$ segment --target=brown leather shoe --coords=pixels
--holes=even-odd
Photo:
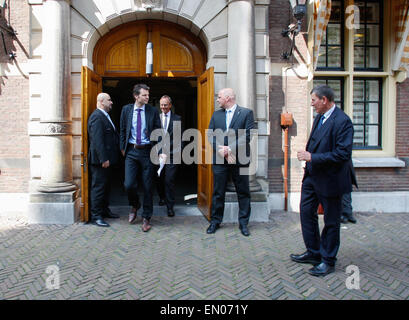
[[[136,212],[131,211],[129,214],[129,218],[128,221],[130,224],[134,224],[136,222],[137,212],[135,211]]]
[[[144,218],[143,217],[142,231],[145,232],[149,231],[150,230],[152,226],[150,225],[150,221],[148,219]]]
[[[131,212],[130,211],[128,221],[130,224],[134,224],[136,222],[137,214],[138,209],[141,207],[140,203],[138,203],[137,207],[132,207]]]

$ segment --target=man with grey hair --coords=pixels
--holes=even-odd
[[[220,226],[223,219],[224,211],[225,193],[229,175],[231,175],[236,191],[239,204],[239,211],[238,215],[239,223],[239,229],[244,236],[249,236],[248,224],[250,217],[251,209],[250,200],[249,177],[247,174],[242,174],[240,169],[244,167],[248,167],[250,163],[250,158],[240,156],[250,154],[250,132],[254,127],[254,119],[252,110],[237,105],[234,91],[230,88],[224,88],[219,91],[217,101],[221,108],[213,113],[209,126],[211,134],[209,140],[213,148],[213,162],[212,166],[214,179],[214,184],[212,201],[211,222],[207,230],[208,235],[214,233]]]
[[[88,122],[89,150],[88,159],[91,176],[90,201],[91,215],[91,221],[98,226],[103,227],[109,227],[108,223],[104,221],[104,218],[119,218],[119,215],[113,214],[109,208],[109,200],[112,171],[113,166],[119,162],[119,137],[118,132],[108,114],[112,108],[112,102],[110,96],[106,93],[100,93],[97,97],[97,108],[90,116]]]
[[[336,256],[340,245],[340,223],[342,208],[342,195],[352,191],[350,165],[354,130],[350,118],[339,108],[334,104],[334,92],[330,87],[323,85],[314,88],[311,92],[311,104],[318,114],[315,119],[312,128],[305,150],[297,151],[297,160],[306,162],[305,170],[302,184],[300,208],[300,214],[302,234],[307,251],[301,254],[291,254],[290,258],[294,261],[300,263],[310,263],[315,266],[308,271],[313,276],[324,276],[335,271]],[[324,209],[324,227],[320,236],[319,229],[317,211],[320,202]]]

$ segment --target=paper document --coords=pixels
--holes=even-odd
[[[166,157],[159,157],[159,168],[157,172],[158,176],[160,176],[160,174],[166,162]]]

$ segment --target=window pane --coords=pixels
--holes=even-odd
[[[371,1],[373,2],[367,2],[366,10],[365,14],[366,22],[369,23],[379,23],[380,21],[379,16],[380,18],[379,12],[380,14],[380,9],[379,2],[375,1]]]
[[[364,130],[364,126],[359,125],[354,125],[354,129],[353,144],[356,146],[364,146],[364,136],[363,132]]]
[[[325,32],[322,38],[320,47],[317,67],[321,69],[330,68],[342,69],[343,67],[342,55],[343,45],[343,23],[342,23],[344,15],[343,5],[343,1],[337,0],[338,1],[333,0],[331,7],[331,16]]]
[[[354,47],[354,67],[357,68],[365,68],[364,53],[364,48],[362,47]]]
[[[379,36],[380,34],[379,29],[379,25],[367,25],[366,36],[366,41],[365,41],[367,45],[379,45]]]
[[[332,1],[331,10],[330,22],[341,22],[342,14],[341,1],[337,0],[339,1]]]
[[[367,86],[366,91],[366,100],[371,101],[379,101],[379,81],[375,80],[367,80],[366,82]],[[359,81],[362,83],[363,83],[363,81]]]
[[[335,47],[329,46],[328,49],[328,67],[335,67],[340,68],[341,66],[341,48],[339,47]]]
[[[339,78],[314,78],[313,86],[315,87],[321,85],[327,85],[333,89],[335,94],[334,101],[337,107],[343,109],[343,84],[344,80]]]
[[[363,80],[355,80],[354,83],[354,87],[353,100],[356,101],[363,101],[365,96],[364,94],[365,90],[364,85],[365,84]]]
[[[341,43],[341,26],[338,24],[328,24],[327,31],[328,29],[328,41],[327,39],[328,44],[333,44],[340,45]]]
[[[378,124],[379,122],[379,117],[378,119],[379,113],[379,104],[377,103],[368,103],[367,106],[366,123],[371,124]]]
[[[366,128],[365,141],[365,145],[375,147],[379,145],[378,136],[379,138],[378,131],[378,126],[367,126]]]
[[[327,67],[326,62],[326,47],[324,46],[320,46],[318,59],[317,66],[318,67]]]
[[[365,42],[365,29],[363,25],[361,24],[360,23],[361,28],[360,28],[354,32],[354,45],[359,45],[363,46]]]
[[[341,89],[342,91],[341,86],[342,88],[341,80],[328,80],[328,86],[329,86],[334,90],[335,96],[335,102],[337,102],[341,101]]]
[[[378,68],[380,67],[379,60],[379,47],[374,47],[376,48],[367,48],[366,63],[366,67],[369,68]]]
[[[356,124],[363,124],[364,122],[364,104],[362,103],[354,103],[353,108],[353,123]]]
[[[380,91],[382,83],[382,80],[374,79],[364,79],[355,79],[353,83],[354,88],[353,91],[353,114],[352,121],[356,130],[354,140],[354,146],[367,147],[380,147],[380,143],[379,132],[381,132],[381,119],[382,97]]]
[[[314,79],[313,85],[314,87],[322,85],[327,85],[327,81],[323,79]]]
[[[366,17],[365,5],[365,1],[355,1],[355,5],[359,7],[360,21],[361,22],[365,21]]]

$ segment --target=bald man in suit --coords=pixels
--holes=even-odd
[[[220,129],[224,134],[217,134],[209,136],[209,140],[213,148],[213,162],[212,167],[214,179],[214,184],[212,200],[211,222],[207,230],[208,235],[214,233],[220,226],[223,219],[224,211],[225,193],[229,175],[231,175],[236,191],[239,204],[239,211],[238,215],[239,223],[239,229],[244,236],[249,236],[248,224],[251,212],[249,181],[249,176],[243,173],[241,169],[249,167],[250,161],[250,132],[254,127],[254,118],[252,110],[237,105],[235,92],[230,88],[224,88],[219,91],[217,101],[221,108],[213,113],[209,126],[210,132]],[[242,158],[240,155],[246,155]]]
[[[111,97],[106,93],[100,93],[97,97],[97,108],[90,116],[88,122],[89,150],[88,159],[91,176],[90,200],[91,214],[91,221],[98,226],[103,227],[109,227],[108,223],[104,221],[104,218],[119,218],[119,215],[112,213],[109,207],[109,198],[112,172],[112,168],[119,162],[119,137],[118,132],[110,118],[109,113],[112,109],[112,104]]]

